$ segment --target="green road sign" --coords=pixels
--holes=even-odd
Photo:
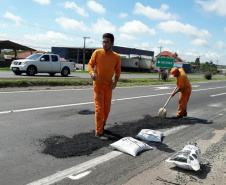
[[[165,68],[173,68],[174,64],[174,58],[161,57],[157,57],[156,66],[156,67]]]

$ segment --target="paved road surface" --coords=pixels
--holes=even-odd
[[[110,147],[106,146],[94,151],[90,155],[62,158],[57,158],[53,156],[42,153],[43,146],[40,141],[53,135],[59,135],[70,140],[75,136],[81,133],[86,133],[94,130],[94,121],[93,88],[88,88],[83,89],[33,90],[19,89],[19,91],[1,89],[0,96],[1,105],[0,108],[0,134],[1,184],[9,184],[13,185],[33,183],[37,185],[40,181],[42,185],[45,179],[58,184],[122,184],[127,182],[131,178],[147,169],[153,168],[156,164],[180,149],[188,141],[196,141],[200,139],[206,140],[212,138],[214,130],[225,128],[225,124],[221,124],[225,120],[226,92],[225,81],[220,82],[197,83],[192,84],[193,91],[188,106],[188,116],[192,119],[196,121],[196,124],[185,127],[169,128],[161,129],[162,132],[168,133],[161,145],[153,144],[154,149],[140,154],[135,158],[129,155],[114,151]],[[163,86],[127,87],[116,88],[113,93],[113,102],[108,121],[108,127],[118,126],[122,126],[127,123],[138,123],[142,120],[144,115],[148,115],[154,118],[159,110],[164,104],[175,86],[175,84]],[[176,114],[178,99],[176,95],[167,106],[167,116],[170,117]],[[84,178],[78,177],[81,172],[86,172],[87,174]],[[78,114],[82,111],[88,112],[91,114]],[[72,146],[72,150],[76,150],[76,146]]]
[[[24,73],[21,75],[15,75],[12,71],[8,71],[0,70],[0,79],[3,78],[13,78],[17,79],[24,78],[49,78],[53,79],[58,78],[90,78],[90,75],[87,73],[78,73],[74,72],[69,75],[69,77],[63,77],[59,74],[61,73],[55,75],[54,77],[50,77],[47,73],[39,74],[38,74],[34,76],[28,76]],[[154,74],[148,74],[150,73],[143,74],[145,73],[139,74],[140,73],[136,74],[121,74],[121,78],[158,78],[159,74],[158,73]],[[188,75],[189,78],[203,78],[203,75]],[[225,76],[223,75],[215,75],[212,77],[217,78],[225,78]]]

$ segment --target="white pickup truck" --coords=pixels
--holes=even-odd
[[[62,76],[67,76],[73,71],[75,71],[75,63],[73,62],[61,62],[60,59],[59,55],[50,53],[36,53],[24,59],[20,59],[12,61],[10,68],[16,75],[22,75],[20,74],[25,73],[29,76],[33,76],[38,73],[49,73],[50,76],[54,76],[57,73],[61,73]]]

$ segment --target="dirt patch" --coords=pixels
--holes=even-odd
[[[166,128],[170,128],[181,125],[189,125],[197,123],[186,118],[180,119],[163,119],[156,117],[152,117],[146,114],[142,119],[132,122],[126,122],[119,125],[117,124],[111,127],[107,128],[110,132],[109,134],[111,139],[107,141],[103,141],[95,137],[94,130],[87,133],[83,133],[69,137],[61,135],[52,135],[46,138],[40,140],[41,144],[43,147],[42,153],[51,155],[57,158],[62,158],[73,157],[78,156],[89,155],[100,148],[105,147],[121,138],[129,136],[135,138],[138,133],[139,133],[141,129],[153,129],[153,130]],[[163,144],[159,143],[156,147],[161,150],[168,152],[174,152]]]

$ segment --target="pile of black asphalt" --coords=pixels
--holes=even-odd
[[[110,144],[124,137],[131,137],[136,138],[136,136],[140,131],[142,129],[154,129],[152,130],[167,128],[171,128],[177,126],[184,125],[188,125],[195,124],[196,122],[185,118],[179,119],[171,119],[169,118],[163,119],[156,117],[152,117],[149,115],[145,115],[142,119],[131,122],[127,122],[120,124],[116,124],[113,126],[108,128],[108,135],[110,139],[106,141],[101,140],[95,137],[95,133],[94,130],[86,133],[82,133],[72,136],[74,137],[69,137],[62,135],[52,135],[40,140],[42,147],[43,145],[42,153],[46,154],[51,155],[57,158],[64,158],[80,156],[89,155],[95,151],[101,148],[106,147]]]

